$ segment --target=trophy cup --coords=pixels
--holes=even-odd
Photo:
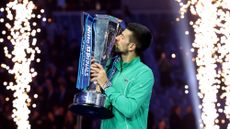
[[[119,19],[112,16],[106,15],[96,14],[92,16],[87,13],[82,13],[82,29],[83,31],[81,45],[81,49],[78,68],[78,75],[76,87],[80,92],[74,95],[73,103],[71,104],[69,108],[74,114],[79,115],[99,118],[100,119],[107,119],[113,117],[113,115],[111,111],[104,107],[105,98],[106,98],[104,94],[96,90],[96,84],[90,82],[90,69],[92,56],[96,62],[101,64],[105,68],[106,65],[108,65],[108,60],[111,59],[111,53],[115,42],[115,38],[121,31],[122,25],[123,22]]]

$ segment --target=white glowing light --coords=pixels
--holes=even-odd
[[[6,31],[3,30],[2,33],[4,36],[6,33]]]
[[[36,108],[36,104],[33,104],[32,107],[35,108]]]
[[[0,41],[1,43],[5,41],[4,40],[3,38],[0,38]]]
[[[35,22],[33,22],[33,26],[36,26],[38,24]]]
[[[3,12],[4,10],[4,8],[0,8],[0,11]]]
[[[45,22],[48,20],[46,18],[42,18],[42,21]]]
[[[192,53],[196,51],[196,56],[195,60],[197,67],[197,76],[199,87],[199,91],[198,96],[200,97],[202,105],[199,106],[202,112],[201,118],[202,120],[200,126],[205,129],[220,129],[219,125],[222,123],[225,123],[225,120],[218,120],[219,113],[225,113],[226,119],[230,119],[230,48],[230,0],[189,0],[183,3],[179,0],[175,0],[180,4],[180,16],[177,20],[178,22],[182,18],[184,18],[186,12],[190,11],[193,16],[196,17],[196,21],[190,21],[189,24],[193,27],[195,35],[195,39],[193,45],[192,43],[193,48],[191,49]],[[216,101],[219,99],[225,100],[224,109],[216,109],[216,104],[219,108],[222,105]],[[227,129],[230,129],[230,125],[229,123]],[[223,90],[220,92],[218,91]]]
[[[38,16],[36,17],[40,19],[41,17],[41,15],[36,15]]]
[[[0,18],[0,22],[2,22],[3,24],[4,20],[3,18],[2,18]]]
[[[217,107],[220,107],[222,105],[219,103],[217,103]]]
[[[38,27],[37,32],[40,33],[41,31],[40,27],[39,29]]]
[[[46,11],[43,9],[41,9],[40,12],[43,13]]]
[[[39,63],[40,61],[40,59],[36,59],[36,62]]]
[[[38,94],[34,94],[34,98],[38,98]]]
[[[15,82],[4,82],[3,85],[7,87],[5,89],[14,91],[13,95],[14,99],[12,103],[13,103],[13,112],[12,117],[16,124],[18,129],[30,129],[31,127],[28,120],[30,112],[28,107],[31,103],[31,99],[29,97],[28,93],[31,89],[29,84],[31,83],[33,76],[34,78],[37,74],[34,68],[31,68],[31,63],[36,59],[35,56],[36,53],[41,52],[37,46],[35,51],[35,49],[30,46],[32,46],[30,42],[31,37],[35,37],[37,32],[42,32],[31,28],[32,25],[37,27],[37,23],[35,22],[31,25],[30,19],[37,16],[32,12],[36,8],[32,1],[26,0],[15,0],[8,3],[5,9],[1,7],[0,11],[6,11],[6,16],[7,20],[2,19],[1,17],[0,22],[10,21],[4,24],[8,31],[3,30],[1,34],[5,35],[10,42],[12,44],[7,46],[12,46],[12,50],[8,50],[8,48],[4,46],[4,52],[5,56],[13,62],[13,67],[10,67],[6,64],[1,64],[1,67],[7,69],[8,73],[14,75]],[[0,42],[5,42],[1,37]],[[37,42],[33,42],[33,46],[35,46]],[[37,93],[34,97],[38,97]],[[5,99],[9,101],[9,97]],[[36,104],[32,106],[35,108]]]
[[[222,113],[223,111],[223,109],[218,109],[218,112]]]
[[[193,48],[191,48],[190,51],[193,52],[196,50]]]
[[[221,120],[221,123],[224,124],[225,122],[225,120]]]
[[[171,55],[172,58],[176,58],[176,54],[174,53],[172,54]]]
[[[186,30],[185,35],[189,35],[189,31],[187,31]]]
[[[188,94],[190,92],[187,90],[185,90],[185,94]]]
[[[7,97],[6,96],[5,101],[9,101],[9,97]]]
[[[34,18],[37,16],[34,14],[32,14],[31,17]]]
[[[185,85],[185,89],[188,89],[190,87],[187,85]]]
[[[7,82],[3,82],[3,85],[6,86],[7,84]]]

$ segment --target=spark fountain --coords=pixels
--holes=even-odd
[[[1,67],[7,70],[9,74],[13,76],[12,81],[3,83],[7,90],[12,90],[14,99],[12,103],[13,105],[12,117],[16,124],[18,129],[31,129],[30,124],[28,119],[30,112],[29,107],[31,104],[31,100],[28,94],[31,88],[30,83],[32,82],[32,78],[38,74],[32,66],[31,66],[34,61],[40,62],[40,59],[36,59],[35,55],[41,53],[40,49],[36,45],[37,41],[36,37],[35,37],[37,33],[41,32],[41,30],[38,26],[34,19],[42,19],[41,14],[44,13],[44,9],[40,10],[40,14],[36,15],[33,12],[36,8],[32,1],[24,0],[15,0],[8,3],[5,8],[1,8],[0,10],[3,15],[0,19],[0,23],[4,23],[5,27],[2,31],[2,35],[3,35],[0,39],[0,43],[5,44],[4,51],[7,62],[12,62],[10,63],[2,63]]]

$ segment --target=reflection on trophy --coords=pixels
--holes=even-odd
[[[112,112],[108,109],[104,107],[105,98],[106,98],[104,94],[97,90],[96,84],[90,82],[90,73],[91,59],[94,58],[96,62],[101,64],[105,68],[109,63],[107,62],[114,63],[108,60],[112,59],[111,53],[115,42],[115,38],[121,31],[122,21],[114,17],[107,15],[102,15],[96,14],[94,17],[86,13],[82,13],[82,29],[83,31],[81,45],[81,49],[78,68],[78,75],[76,87],[81,92],[75,94],[73,102],[70,106],[70,110],[74,113],[78,115],[88,116],[103,119],[105,119],[113,117]]]

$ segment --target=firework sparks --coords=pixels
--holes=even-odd
[[[6,89],[14,91],[13,98],[14,96],[13,105],[13,112],[12,117],[17,125],[18,129],[30,129],[30,125],[28,120],[30,112],[29,107],[31,104],[31,100],[28,95],[28,93],[30,90],[30,83],[32,82],[32,78],[38,75],[34,68],[31,67],[31,63],[35,60],[35,54],[40,52],[39,48],[36,45],[37,40],[35,37],[37,32],[42,31],[38,28],[35,30],[36,22],[30,23],[30,20],[36,16],[33,14],[33,10],[37,7],[31,1],[25,0],[16,0],[8,3],[5,8],[0,9],[1,12],[6,12],[6,19],[2,18],[1,17],[0,22],[5,23],[6,30],[2,30],[2,35],[6,37],[5,39],[3,38],[0,39],[0,42],[8,44],[4,49],[5,57],[11,60],[13,64],[12,68],[6,64],[1,64],[1,67],[6,69],[8,72],[14,76],[14,81],[10,82],[5,82],[2,84],[6,86]],[[45,12],[42,9],[41,12]],[[41,15],[37,17],[41,18]]]
[[[192,15],[196,17],[196,21],[189,21],[190,25],[193,27],[195,34],[195,39],[192,47],[196,50],[196,59],[195,59],[197,67],[197,76],[199,87],[199,91],[198,95],[201,99],[202,104],[198,107],[201,109],[202,113],[201,117],[202,121],[201,126],[205,129],[219,129],[220,121],[218,118],[221,112],[222,114],[224,109],[218,108],[222,106],[218,103],[218,99],[225,100],[224,111],[225,115],[228,120],[230,119],[230,56],[230,0],[190,0],[184,3],[179,0],[177,0],[180,6],[180,11],[181,17],[176,19],[178,21],[183,18],[186,12],[190,11]],[[222,124],[226,122],[225,120],[221,120]],[[230,125],[228,125],[228,129],[230,129]]]

